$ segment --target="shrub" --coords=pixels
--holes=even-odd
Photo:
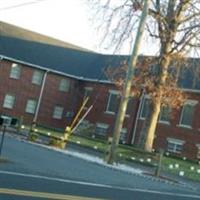
[[[38,137],[38,134],[34,133],[30,133],[28,137],[28,140],[34,142],[38,139],[39,135]]]

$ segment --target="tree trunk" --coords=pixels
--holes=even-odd
[[[150,116],[150,124],[147,130],[147,136],[145,144],[145,150],[149,152],[151,152],[153,148],[153,143],[154,141],[156,128],[159,115],[161,107],[163,87],[165,85],[168,74],[168,70],[170,62],[170,57],[167,52],[169,52],[170,43],[166,43],[164,47],[165,47],[163,52],[161,55],[160,64],[160,70],[158,87],[157,92],[158,93],[156,98],[152,100],[152,112]]]
[[[116,150],[119,142],[120,134],[122,128],[125,115],[128,101],[130,94],[133,76],[135,67],[137,62],[137,58],[141,42],[142,42],[142,38],[144,30],[146,20],[148,13],[148,11],[150,0],[145,0],[144,2],[144,6],[142,12],[140,22],[136,36],[135,42],[133,50],[131,57],[127,74],[126,79],[125,85],[123,89],[122,96],[120,103],[120,106],[118,111],[114,129],[113,138],[110,150],[106,158],[106,162],[109,164],[113,164],[115,157]]]
[[[149,127],[151,122],[150,119],[152,118],[150,118],[152,111],[152,103],[150,103],[149,106],[149,112],[142,124],[142,126],[139,136],[138,144],[137,147],[143,149],[144,149],[145,144],[146,140],[148,127]]]
[[[149,152],[151,152],[153,147],[153,145],[155,134],[157,123],[160,111],[161,103],[161,98],[160,98],[154,103],[153,104],[153,108],[150,116],[149,125],[147,129],[147,135],[144,149]]]

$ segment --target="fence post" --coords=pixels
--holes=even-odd
[[[165,150],[161,149],[159,150],[158,159],[158,164],[155,171],[155,176],[158,177],[160,176],[160,174],[162,166],[162,162],[164,151]]]
[[[20,134],[21,132],[21,127],[23,123],[23,116],[20,116],[20,117],[17,128],[17,133]]]
[[[3,149],[4,136],[5,138],[6,125],[3,125],[3,131],[1,139],[0,148],[0,155],[1,157],[2,147]]]
[[[108,142],[108,146],[105,153],[106,153],[105,160],[106,164],[107,163],[109,154],[111,147],[113,139],[113,137],[108,137],[108,141],[106,142]]]

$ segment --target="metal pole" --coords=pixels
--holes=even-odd
[[[0,155],[1,157],[1,153],[2,151],[3,145],[5,134],[6,127],[7,126],[3,125],[3,131],[1,139],[0,148]]]
[[[146,19],[148,15],[150,0],[144,0],[143,8],[142,13],[140,19],[139,26],[137,31],[134,45],[130,60],[128,67],[128,71],[127,71],[125,83],[122,93],[123,94],[120,103],[114,129],[113,138],[110,150],[107,161],[108,164],[113,164],[115,158],[115,154],[119,141],[120,137],[120,133],[123,125],[124,120],[128,102],[130,95],[132,85],[133,75],[134,77],[135,68],[140,47],[142,40],[142,38],[144,31]]]
[[[35,114],[33,119],[33,123],[36,123],[38,116],[41,103],[42,97],[43,97],[44,89],[46,81],[47,75],[49,71],[46,71],[44,75],[41,88],[38,101],[36,108]]]

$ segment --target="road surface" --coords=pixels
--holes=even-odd
[[[83,199],[92,199],[135,200],[143,200],[147,199],[158,200],[187,200],[200,199],[200,191],[183,186],[149,177],[116,170],[72,156],[68,155],[25,142],[6,136],[2,152],[2,157],[6,158],[9,162],[0,162],[0,199],[6,200],[11,199],[17,200],[30,199]]]

